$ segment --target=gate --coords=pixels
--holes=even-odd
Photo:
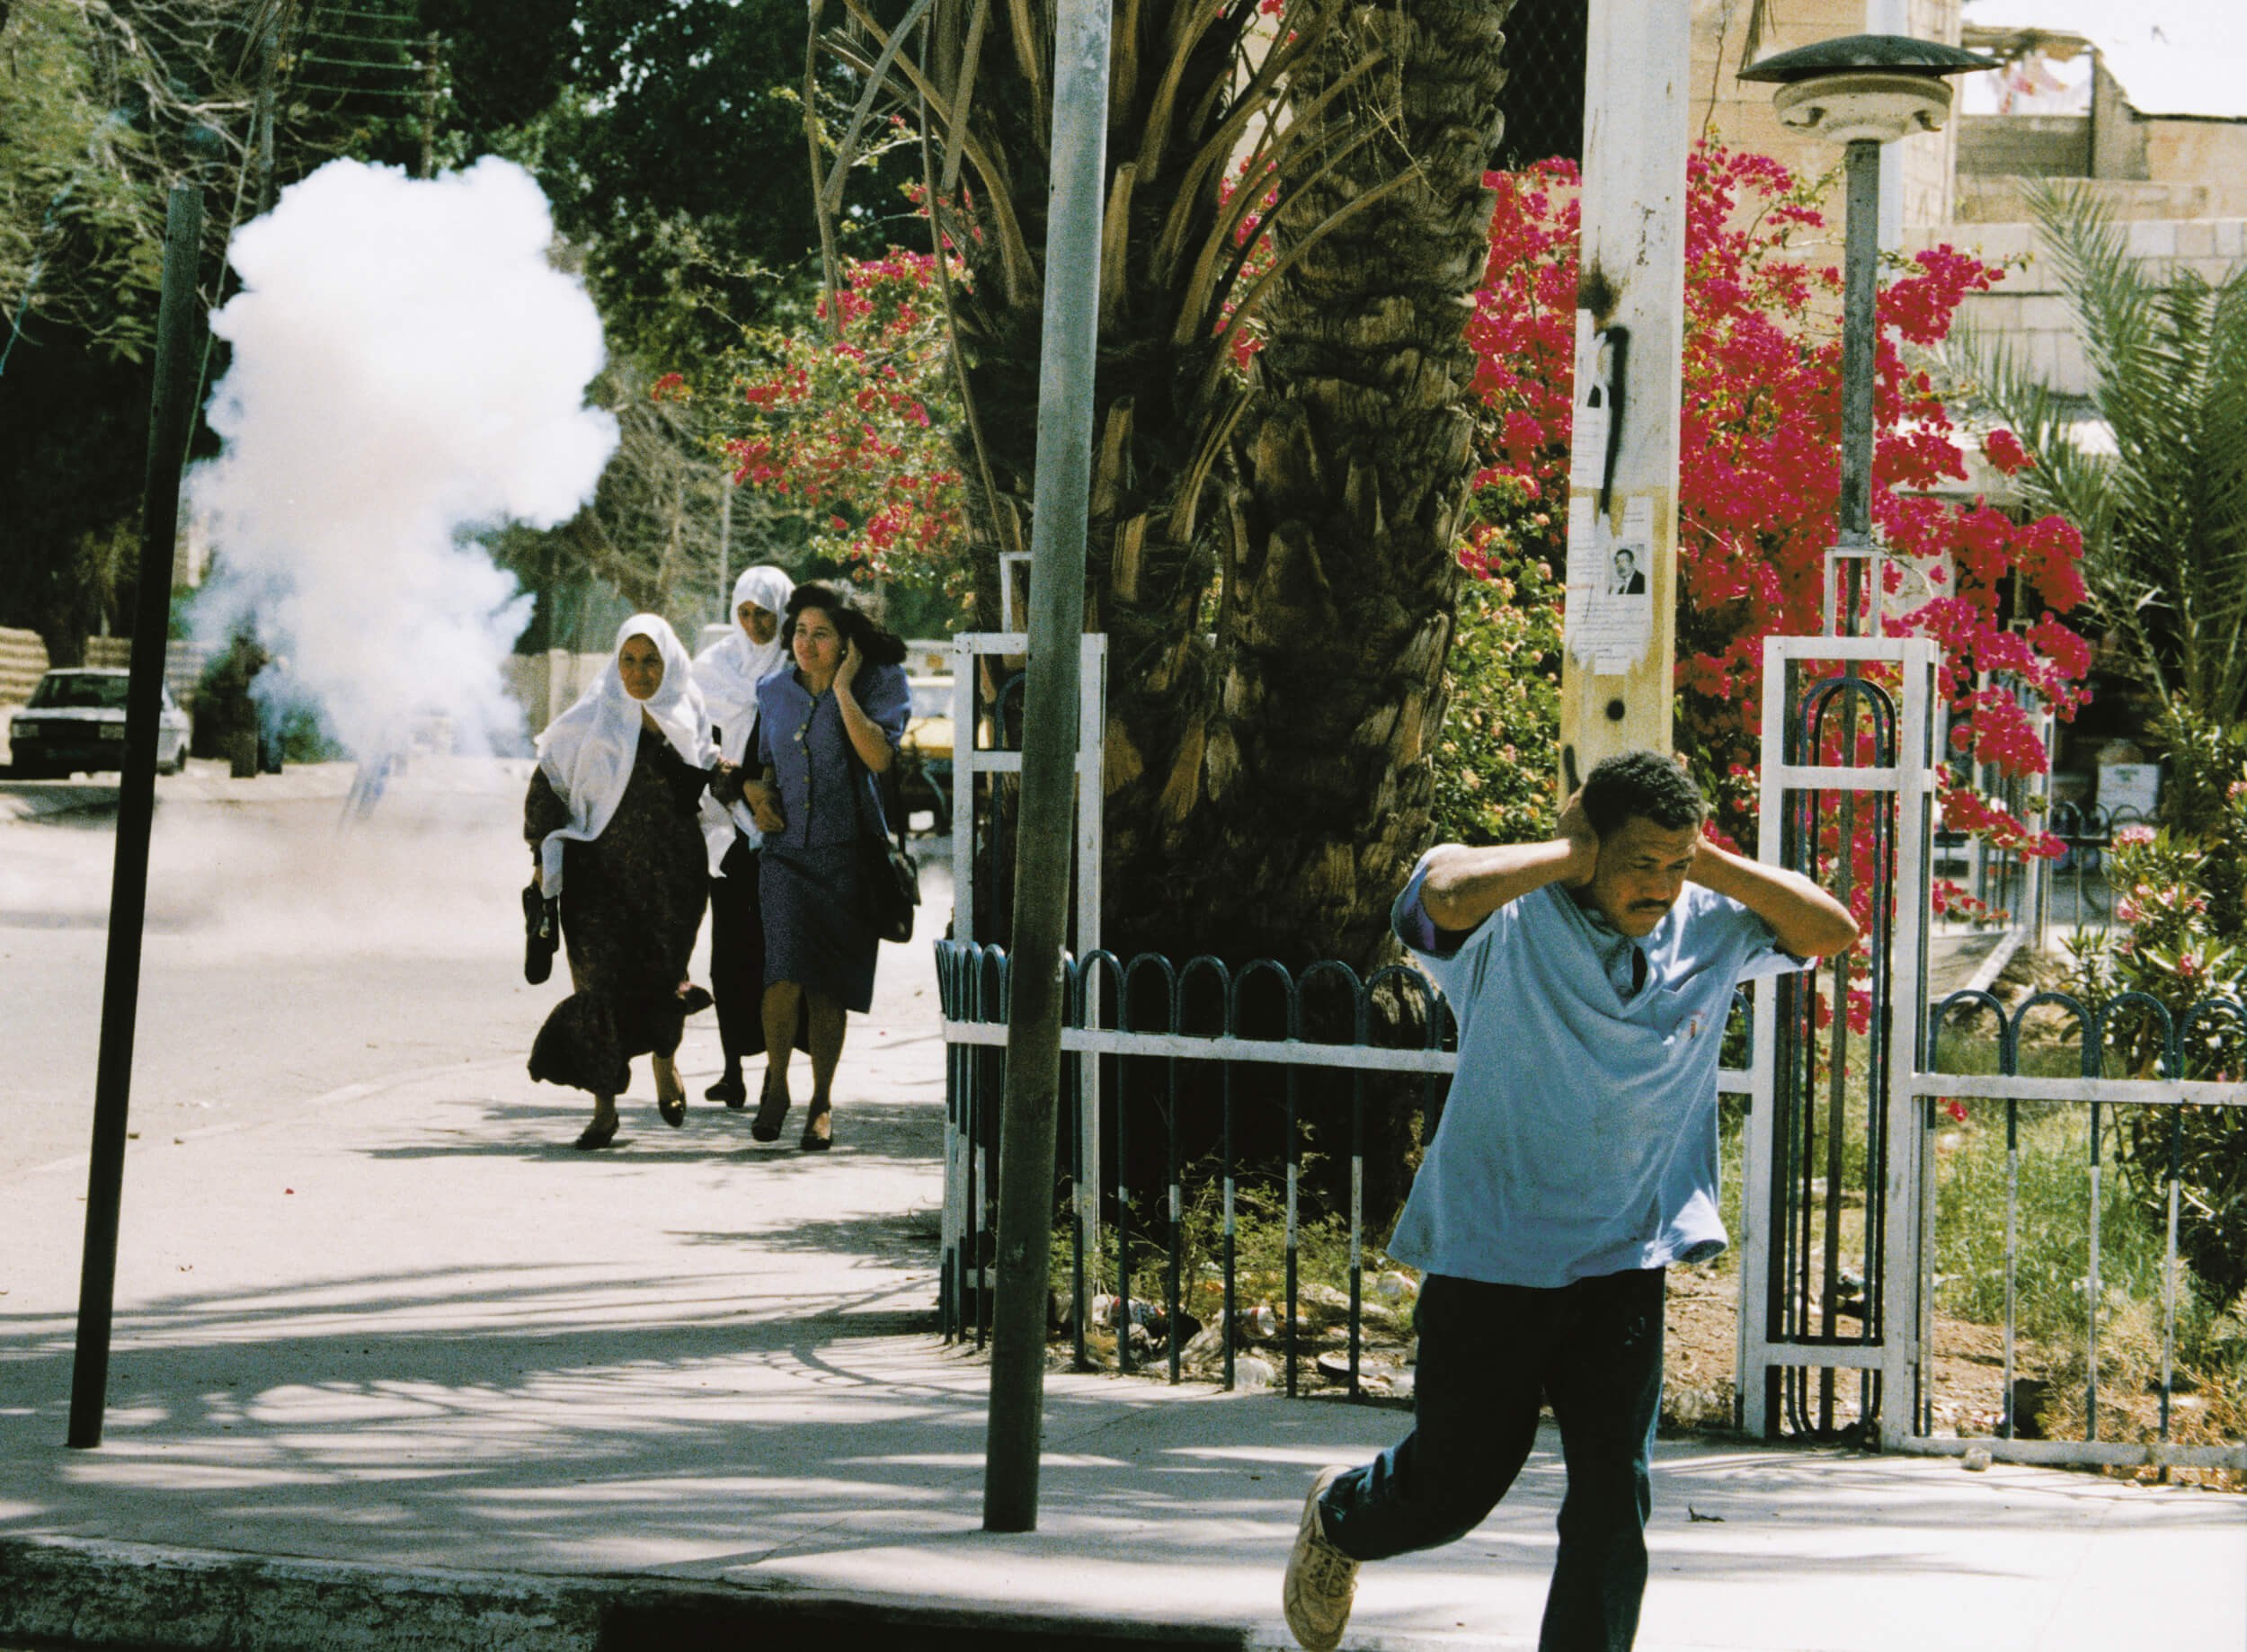
[[[2247,1447],[2172,1442],[2171,1414],[2180,1274],[2178,1136],[2184,1109],[2247,1107],[2247,1083],[2198,1074],[2218,1035],[2247,1033],[2247,1004],[2212,999],[2178,1017],[2144,993],[2123,993],[2101,1008],[2054,991],[2034,992],[2011,1015],[1987,992],[1963,991],[1931,1007],[1927,974],[1936,784],[1945,747],[1936,644],[1923,638],[1781,637],[1765,640],[1761,855],[1817,880],[1844,900],[1865,884],[1875,889],[1862,954],[1757,986],[1745,1151],[1737,1397],[1741,1423],[1763,1435],[1839,1439],[1883,1449],[1954,1453],[1975,1444],[2006,1461],[2247,1469]],[[1932,1373],[1937,1100],[2003,1104],[2006,1137],[2003,1370],[2008,1405],[1992,1436],[1938,1432]],[[2013,1283],[2021,1236],[2018,1138],[2022,1106],[2081,1106],[2088,1124],[2085,1440],[2017,1438]],[[2100,1438],[2100,1186],[2104,1109],[2166,1115],[2168,1227],[2162,1257],[2158,1437],[2144,1441]],[[2048,1004],[2072,1016],[2078,1029],[2077,1073],[2042,1077],[2021,1070],[2022,1027],[2030,1012]],[[1999,1071],[1943,1072],[1941,1018],[1969,1012],[1994,1017]],[[2106,1044],[2136,1017],[2157,1048],[2137,1077],[2104,1077]]]
[[[1745,1177],[1744,1245],[1738,1363],[1743,1423],[1763,1433],[1841,1436],[1838,1383],[1854,1373],[1856,1431],[1865,1443],[1897,1444],[1915,1413],[1926,1338],[1924,1150],[1914,1084],[1924,1040],[1931,842],[1939,754],[1938,646],[1926,638],[1771,637],[1765,640],[1761,822],[1763,857],[1806,873],[1846,901],[1858,884],[1876,888],[1864,955],[1759,984]]]

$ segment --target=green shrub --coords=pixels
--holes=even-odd
[[[2118,919],[2133,927],[2127,935],[2103,942],[2078,937],[2074,986],[2093,1006],[2104,1007],[2123,991],[2145,992],[2180,1019],[2199,1004],[2247,1000],[2247,724],[2217,729],[2172,705],[2157,738],[2170,761],[2169,794],[2162,829],[2128,828],[2117,834],[2108,862]],[[2172,1153],[2176,1157],[2180,1191],[2179,1247],[2207,1292],[2221,1305],[2247,1290],[2247,1122],[2234,1109],[2197,1106],[2176,1109],[2131,1108],[2120,1128],[2118,1159],[2130,1196],[2165,1222]],[[2183,1072],[2162,1074],[2163,1037],[2158,1016],[2124,1008],[2106,1028],[2107,1070],[2118,1075],[2235,1079],[2247,1073],[2247,1028],[2234,1013],[2203,1012],[2183,1050]]]
[[[1557,813],[1562,582],[1550,560],[1538,554],[1545,527],[1536,521],[1534,497],[1494,483],[1477,496],[1487,519],[1469,562],[1482,576],[1463,582],[1447,673],[1449,703],[1436,748],[1432,821],[1435,840],[1483,844],[1536,840],[1550,834]],[[1516,536],[1504,525],[1517,517],[1529,533]]]
[[[2016,1326],[2023,1337],[2055,1346],[2083,1346],[2088,1330],[2091,1191],[2087,1109],[2072,1103],[2020,1103],[2017,1253],[2014,1275]],[[1986,1325],[2004,1322],[2008,1150],[2003,1103],[1981,1102],[1967,1120],[1938,1133],[1934,1270],[1941,1282],[1937,1299],[1946,1312]],[[2107,1183],[2099,1221],[2101,1319],[2124,1302],[2161,1301],[2163,1230]]]

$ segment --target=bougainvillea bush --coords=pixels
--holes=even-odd
[[[1763,638],[1773,634],[1816,634],[1839,492],[1839,272],[1798,255],[1791,241],[1824,224],[1815,191],[1771,158],[1707,143],[1690,160],[1680,498],[1676,736],[1717,805],[1716,830],[1736,843],[1753,843]],[[2021,526],[1981,501],[1961,505],[1923,492],[1965,479],[1953,427],[1936,384],[1914,358],[1943,339],[1965,295],[1994,284],[2002,271],[1945,247],[1892,270],[1880,293],[1873,504],[1876,529],[1897,557],[1885,576],[1906,613],[1890,626],[1941,641],[1956,752],[2009,775],[2041,772],[2047,759],[2015,693],[1983,675],[2007,677],[2066,717],[2079,706],[2090,651],[2063,619],[2083,599],[2076,532],[2055,517]],[[1480,365],[1473,387],[1485,404],[1484,513],[1461,553],[1470,572],[1523,589],[1525,571],[1548,570],[1529,600],[1550,604],[1565,556],[1578,229],[1575,168],[1559,161],[1488,179],[1496,197],[1489,271],[1470,332]],[[1479,647],[1470,634],[1487,603],[1464,608],[1448,742],[1465,757],[1496,705],[1540,703],[1508,679],[1519,672],[1557,673],[1558,637],[1548,622],[1541,649]],[[1953,774],[1941,798],[1948,824],[2043,854],[2057,847]],[[1474,790],[1452,784],[1443,829],[1479,830]],[[2002,431],[1985,448],[2001,470],[2034,462]],[[1867,862],[1853,880],[1861,910],[1876,883]],[[1533,759],[1550,777],[1550,729]],[[1507,743],[1529,753],[1534,733],[1523,730]]]
[[[950,429],[955,406],[935,256],[893,248],[882,259],[847,262],[839,297],[839,322],[831,321],[824,296],[816,307],[821,326],[810,332],[752,334],[748,350],[755,363],[737,381],[722,448],[735,466],[735,482],[813,513],[815,526],[807,548],[862,577],[919,584],[956,584],[966,578],[959,474]]]

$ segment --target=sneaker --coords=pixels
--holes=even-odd
[[[1332,1466],[1321,1471],[1310,1487],[1285,1576],[1282,1600],[1286,1621],[1298,1643],[1310,1652],[1332,1652],[1339,1644],[1351,1611],[1359,1562],[1344,1553],[1326,1537],[1319,1510],[1326,1489],[1346,1470]]]

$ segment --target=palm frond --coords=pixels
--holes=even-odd
[[[2096,465],[2065,431],[2065,411],[2010,352],[1980,344],[1970,351],[1985,395],[2041,460],[2025,480],[2031,500],[2072,520],[2085,535],[2085,573],[2100,618],[2118,633],[2150,688],[2225,725],[2247,715],[2247,273],[2236,269],[2215,283],[2189,268],[2160,269],[2133,255],[2127,230],[2092,191],[2038,182],[2029,191],[2048,258],[2081,326],[2093,409],[2113,436],[2114,456]]]

